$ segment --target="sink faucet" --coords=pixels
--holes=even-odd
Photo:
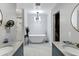
[[[69,41],[62,41],[66,44],[70,44],[73,45],[75,44]]]

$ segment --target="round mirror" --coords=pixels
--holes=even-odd
[[[71,16],[71,23],[73,27],[75,30],[79,31],[79,4],[77,4],[74,9]]]
[[[3,16],[1,9],[0,12],[0,26],[2,24]]]

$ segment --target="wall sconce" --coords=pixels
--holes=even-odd
[[[14,21],[13,20],[9,20],[9,22],[8,20],[5,26],[5,28],[9,28],[9,29],[14,26]]]

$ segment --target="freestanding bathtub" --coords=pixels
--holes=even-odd
[[[41,43],[47,39],[46,35],[44,34],[30,34],[29,36],[29,40],[33,43]]]

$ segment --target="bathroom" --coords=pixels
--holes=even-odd
[[[36,5],[36,3],[24,3],[25,4],[19,3],[17,5],[17,9],[18,9],[22,10],[23,8],[24,16],[24,26],[25,36],[26,34],[26,29],[28,26],[29,30],[29,40],[27,37],[23,40],[25,41],[24,44],[25,42],[24,50],[24,52],[25,50],[24,55],[28,56],[31,55],[36,55],[34,56],[41,55],[50,55],[51,57],[52,53],[52,49],[51,51],[52,47],[52,44],[50,36],[51,38],[50,34],[51,36],[51,23],[50,25],[51,19],[51,7],[55,6],[53,5],[55,4],[48,4],[50,3],[44,4],[42,2],[41,6],[40,3],[37,3],[39,5]],[[39,20],[36,20],[36,16],[38,18],[39,16]],[[36,50],[36,53],[32,52]],[[45,52],[47,51],[50,51],[46,53]],[[46,47],[46,51],[45,50]]]
[[[77,3],[0,3],[0,56],[79,56],[79,38],[78,21],[78,15],[76,11],[79,9],[79,4]],[[27,34],[26,31],[26,30],[27,26],[29,30],[29,35],[25,35]],[[74,20],[75,18],[76,20],[76,21]],[[8,24],[9,22],[9,26]]]
[[[62,52],[67,48],[63,48],[65,44],[63,43],[67,42],[65,43],[78,44],[79,40],[78,39],[78,31],[74,30],[74,29],[71,23],[72,18],[72,14],[73,10],[77,7],[75,6],[79,4],[75,3],[39,3],[41,4],[37,3],[38,6],[37,7],[35,3],[23,3],[25,4],[19,3],[21,4],[17,4],[17,8],[19,9],[23,9],[24,11],[24,30],[25,32],[25,28],[28,27],[29,27],[30,32],[29,33],[29,38],[30,39],[26,38],[24,40],[26,44],[24,47],[24,55],[27,56],[48,56],[46,55],[51,56],[61,56],[65,55],[69,56],[77,54],[76,55],[78,54],[78,51],[74,53],[73,54],[71,50],[70,52],[71,48],[74,52],[75,50],[70,47],[66,47],[70,49],[69,51]],[[41,20],[37,21],[36,21],[34,17],[36,16],[37,18],[38,14],[40,16]],[[43,20],[45,19],[44,25],[41,24],[42,19],[41,15],[42,16],[44,16]],[[48,43],[42,41],[44,40],[42,39],[46,39],[44,41],[47,39]],[[57,17],[57,22],[58,22],[60,23],[56,23],[55,17]],[[56,38],[56,33],[58,36],[57,40]],[[57,26],[59,27],[55,27],[56,24],[58,24]],[[56,29],[58,31],[58,35],[56,31]],[[29,42],[27,45],[27,41],[29,40]],[[43,33],[42,30],[43,30],[45,29],[45,30]],[[26,31],[25,34],[26,36]],[[46,18],[47,16],[47,20]],[[75,38],[76,36],[76,40]],[[39,14],[38,13],[39,11]],[[44,14],[46,15],[43,15]],[[41,25],[41,28],[40,26]]]

